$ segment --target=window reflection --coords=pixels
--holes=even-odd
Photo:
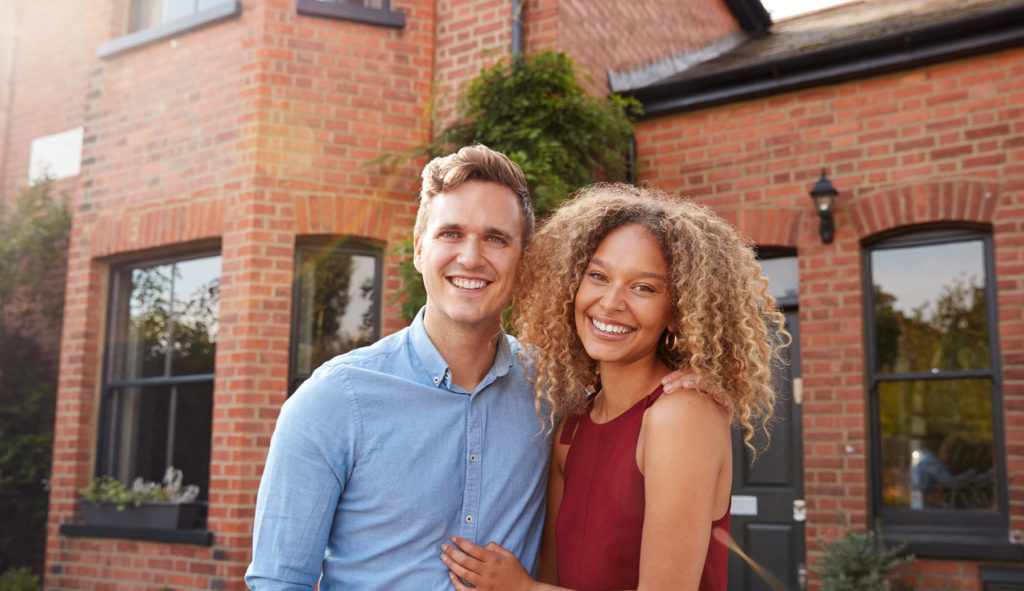
[[[992,510],[996,508],[994,456],[992,434],[991,380],[987,379],[945,380],[885,382],[880,384],[879,393],[882,453],[883,504],[889,507],[908,507],[912,509],[981,509]]]
[[[295,293],[296,307],[297,340],[294,354],[293,387],[324,362],[335,356],[372,343],[378,336],[377,320],[379,296],[378,259],[377,254],[347,251],[341,249],[303,248],[298,251],[298,275]]]
[[[115,376],[122,379],[213,373],[218,326],[217,311],[219,300],[220,270],[220,257],[209,257],[161,265],[130,269],[130,281],[122,289],[127,288],[127,326],[125,359]]]
[[[980,240],[933,245],[875,250],[871,255],[877,371],[884,373],[979,369],[989,368],[989,356],[983,245]]]

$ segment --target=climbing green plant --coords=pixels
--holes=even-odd
[[[506,154],[523,169],[530,188],[534,207],[540,215],[554,208],[572,191],[599,180],[627,180],[627,156],[633,136],[633,120],[640,112],[640,105],[635,99],[612,95],[601,97],[588,94],[578,82],[575,62],[563,52],[547,51],[524,56],[512,56],[483,71],[470,82],[458,104],[456,121],[440,132],[429,145],[422,147],[416,154],[431,157],[450,153],[463,146],[479,143]],[[409,320],[427,299],[421,279],[411,260],[412,244],[410,239],[397,247],[396,254],[406,255],[400,270],[404,287],[399,293],[402,315]]]

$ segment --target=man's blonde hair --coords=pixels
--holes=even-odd
[[[524,249],[532,237],[535,224],[535,219],[526,179],[522,169],[505,155],[480,144],[465,147],[450,155],[436,158],[429,162],[422,171],[422,186],[420,194],[420,203],[414,228],[414,238],[418,240],[427,224],[429,202],[439,194],[456,189],[467,181],[476,180],[495,183],[507,187],[516,194],[523,217],[523,225],[522,244]]]

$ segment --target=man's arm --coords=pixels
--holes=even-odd
[[[308,380],[283,406],[273,435],[259,489],[253,531],[253,558],[244,579],[252,591],[310,590],[317,583],[345,477],[344,465],[349,465],[347,453],[339,453],[351,439],[354,429],[351,421],[325,420],[340,415],[337,407],[345,397],[337,394],[338,387],[328,388],[323,375]]]

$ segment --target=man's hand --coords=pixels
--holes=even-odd
[[[665,393],[687,389],[695,389],[707,394],[715,393],[718,389],[717,384],[710,384],[702,383],[698,374],[688,369],[677,369],[663,378],[661,382]]]

